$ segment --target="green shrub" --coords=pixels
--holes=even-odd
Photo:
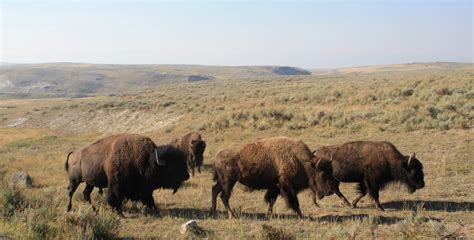
[[[113,213],[103,210],[96,213],[89,209],[87,210],[81,210],[75,213],[65,215],[64,220],[64,227],[71,235],[79,238],[96,239],[113,239],[117,238],[120,225],[120,220]]]
[[[27,204],[26,200],[22,193],[17,189],[13,187],[8,186],[4,183],[2,187],[3,188],[1,194],[2,207],[1,212],[3,217],[7,219],[9,219],[19,212],[23,211],[26,208]]]

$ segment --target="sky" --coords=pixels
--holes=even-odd
[[[164,1],[54,0],[44,1],[0,0],[1,12],[0,62],[13,63],[76,62],[122,64],[189,64],[212,65],[284,65],[315,69],[397,63],[447,61],[454,62],[473,62],[473,1],[450,0],[424,1],[420,0],[356,1],[229,1]]]

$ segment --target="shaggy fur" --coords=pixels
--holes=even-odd
[[[186,164],[186,157],[182,151],[170,145],[166,145],[157,147],[150,138],[134,134],[126,134],[116,139],[111,146],[111,154],[109,154],[104,163],[104,169],[106,173],[108,182],[108,190],[107,200],[109,204],[119,212],[121,212],[121,206],[124,199],[139,200],[149,208],[156,209],[152,194],[155,189],[160,188],[173,189],[175,193],[184,181],[189,180],[189,175]],[[156,154],[163,165],[163,167],[157,163]]]
[[[256,142],[235,147],[235,148],[224,150],[218,153],[214,162],[214,170],[213,177],[216,182],[212,189],[212,204],[211,211],[215,213],[216,207],[216,198],[219,193],[224,204],[229,217],[235,217],[235,214],[229,205],[229,200],[232,189],[236,182],[240,183],[251,189],[267,189],[264,199],[269,205],[268,212],[271,213],[273,205],[279,194],[285,199],[287,206],[295,211],[301,217],[301,213],[297,197],[297,193],[307,188],[311,188],[314,194],[320,197],[331,194],[329,186],[325,184],[332,178],[329,159],[318,157],[314,157],[309,149],[303,142],[284,137],[264,139]]]
[[[206,142],[202,138],[200,134],[196,132],[192,132],[185,135],[180,138],[172,140],[170,144],[182,150],[186,154],[188,167],[189,167],[192,173],[192,176],[194,176],[194,170],[196,166],[201,174],[201,167],[203,163],[203,156],[206,146]]]
[[[151,188],[155,189],[159,187],[170,188],[177,190],[183,180],[177,179],[185,179],[188,175],[186,167],[186,158],[183,152],[169,145],[157,147],[149,138],[133,134],[118,134],[101,139],[88,146],[69,154],[65,164],[65,168],[69,177],[69,197],[68,212],[72,206],[71,202],[73,194],[81,182],[86,182],[86,186],[83,193],[84,199],[91,203],[90,194],[94,187],[105,188],[110,186],[110,178],[114,179],[113,186],[120,184],[127,187],[115,187],[113,196],[109,197],[112,206],[119,210],[122,202],[126,198],[134,200],[140,200],[147,203],[147,206],[154,208],[154,203],[150,195]],[[163,166],[157,166],[155,151],[155,147],[157,150],[158,157],[170,164]],[[131,181],[124,181],[121,176],[130,172],[131,170],[133,176],[128,175]],[[138,172],[132,169],[127,169],[127,165],[131,168],[138,168]],[[167,171],[170,166],[176,169],[173,171]],[[140,184],[140,187],[134,186],[134,184]],[[117,171],[124,171],[125,168],[125,173],[121,173]],[[147,196],[143,196],[146,192]]]
[[[357,182],[360,195],[352,202],[352,206],[356,207],[357,202],[368,192],[373,199],[380,210],[384,210],[379,201],[379,190],[383,189],[386,185],[392,182],[399,182],[405,184],[411,193],[419,189],[424,187],[424,177],[422,164],[413,154],[409,165],[408,160],[411,156],[402,155],[393,144],[386,142],[359,141],[357,142],[351,142],[339,145],[321,147],[315,151],[315,155],[325,157],[332,158],[332,163],[334,178],[341,182]],[[339,191],[338,184],[333,184],[337,188],[333,191]],[[344,196],[342,198],[348,203]]]
[[[72,207],[72,197],[80,183],[85,182],[86,186],[83,192],[84,198],[87,201],[92,205],[90,195],[94,187],[97,187],[101,189],[107,187],[107,178],[103,166],[104,161],[110,153],[112,144],[117,139],[125,134],[117,134],[119,135],[114,135],[98,140],[90,145],[79,150],[68,154],[65,164],[65,169],[67,172],[69,180],[68,192],[69,198],[69,202],[67,207],[67,211],[70,211]]]

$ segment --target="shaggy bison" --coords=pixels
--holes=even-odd
[[[67,209],[70,209],[72,195],[81,181],[85,181],[89,186],[104,187],[108,188],[107,202],[120,213],[123,200],[128,199],[136,201],[139,200],[148,207],[155,210],[156,208],[152,194],[155,189],[160,188],[164,188],[173,189],[175,193],[183,182],[189,179],[186,163],[186,157],[182,151],[170,145],[156,146],[150,138],[134,134],[122,134],[111,136],[98,141],[85,149],[81,149],[72,159],[79,159],[70,163],[66,162],[66,167],[70,179],[69,192],[70,201]],[[92,152],[97,152],[96,162],[90,162],[87,166],[83,157]]]
[[[330,195],[331,186],[326,185],[332,177],[329,160],[325,158],[313,156],[311,151],[303,142],[284,137],[264,139],[256,142],[239,146],[218,152],[214,164],[214,171],[213,178],[216,183],[212,188],[212,203],[211,212],[216,212],[216,199],[219,193],[222,201],[225,207],[229,218],[235,217],[235,214],[229,205],[229,200],[233,186],[238,182],[252,189],[267,189],[264,199],[269,204],[268,213],[272,213],[272,208],[279,194],[285,199],[287,205],[296,212],[298,216],[302,217],[297,197],[297,193],[305,189],[310,188],[313,192],[313,200],[316,197],[321,198],[326,195]]]
[[[65,170],[68,172],[69,182],[68,190],[69,194],[69,203],[66,211],[70,211],[72,206],[72,197],[80,183],[85,182],[86,186],[83,192],[84,199],[90,203],[91,203],[90,195],[94,187],[102,188],[106,188],[108,183],[106,175],[103,168],[103,163],[104,161],[110,153],[112,144],[116,139],[124,135],[125,134],[117,134],[119,135],[114,135],[98,140],[90,145],[74,152],[69,153],[65,162]]]
[[[202,138],[200,134],[196,132],[191,132],[177,139],[171,140],[170,144],[182,150],[186,155],[187,159],[187,163],[192,172],[192,176],[194,176],[194,170],[197,165],[199,174],[201,172],[201,168],[203,161],[203,154],[205,150],[206,146],[206,142]]]
[[[332,158],[331,164],[332,164],[334,178],[341,182],[357,182],[360,195],[352,202],[352,206],[356,207],[358,201],[368,193],[373,199],[380,210],[384,210],[379,201],[379,190],[384,188],[388,184],[392,182],[399,182],[405,184],[411,193],[424,187],[424,176],[422,163],[416,158],[415,153],[408,156],[401,154],[394,145],[388,142],[360,141],[338,145],[321,147],[314,152],[315,156]],[[334,187],[333,192],[340,192],[338,184],[330,184]],[[341,198],[345,203],[349,204],[346,198],[341,193]]]

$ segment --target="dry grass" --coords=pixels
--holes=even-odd
[[[147,91],[118,96],[75,100],[59,100],[42,105],[44,100],[38,100],[38,111],[32,111],[31,105],[18,104],[14,113],[1,113],[7,120],[0,121],[4,127],[14,118],[27,117],[28,121],[14,128],[0,129],[0,168],[6,171],[5,182],[15,172],[20,170],[29,171],[36,188],[19,190],[29,207],[18,209],[11,218],[0,221],[0,234],[18,238],[60,238],[84,236],[157,237],[168,239],[200,238],[231,239],[239,238],[280,239],[308,238],[315,239],[362,239],[371,238],[428,239],[449,237],[468,238],[474,237],[474,171],[474,133],[472,129],[474,116],[474,72],[471,68],[417,70],[385,73],[341,74],[286,78],[268,78],[232,81],[218,81],[193,84],[169,85]],[[211,164],[216,153],[223,148],[261,138],[282,135],[299,138],[313,148],[323,145],[366,139],[391,141],[404,153],[415,152],[424,165],[426,187],[412,195],[406,193],[403,187],[391,186],[380,194],[387,212],[377,211],[369,199],[363,199],[358,209],[344,208],[336,196],[324,198],[319,209],[312,205],[309,194],[304,192],[299,195],[302,210],[306,217],[300,220],[278,200],[273,211],[279,213],[270,220],[265,217],[266,208],[262,191],[249,192],[239,186],[234,189],[231,205],[240,212],[241,219],[227,220],[220,201],[217,208],[222,212],[215,218],[209,216],[211,179]],[[120,220],[118,225],[102,198],[93,193],[93,200],[100,209],[99,215],[89,214],[90,208],[81,198],[82,186],[75,194],[72,213],[65,214],[67,177],[63,169],[63,163],[67,152],[89,143],[103,135],[99,120],[103,115],[126,110],[159,121],[161,116],[183,116],[177,120],[159,128],[139,126],[140,132],[152,137],[157,143],[164,143],[191,130],[200,130],[207,142],[204,172],[191,179],[174,196],[168,190],[157,190],[154,195],[155,201],[161,209],[161,216],[147,216],[141,213],[141,207],[127,203],[126,218]],[[179,226],[190,219],[197,219],[203,231],[201,235],[179,235]],[[74,228],[69,233],[65,228],[67,221],[91,222],[89,228]],[[354,184],[342,184],[342,190],[350,199],[355,197]],[[102,112],[90,115],[92,119],[82,117],[74,120],[82,124],[67,123],[80,112]],[[44,128],[62,113],[64,124],[59,127]],[[130,119],[126,125],[132,126],[143,124]],[[105,120],[104,125],[114,124],[113,120]],[[1,201],[5,203],[7,198],[3,194]]]

